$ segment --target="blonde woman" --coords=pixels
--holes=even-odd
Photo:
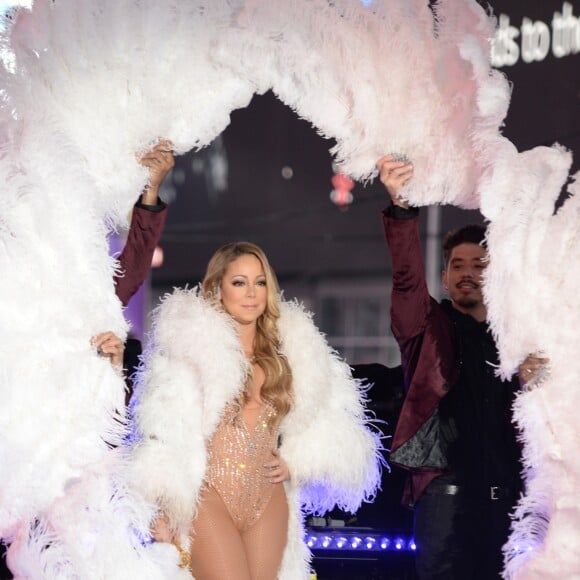
[[[134,407],[135,426],[140,438],[133,451],[133,467],[138,488],[158,507],[153,525],[155,540],[174,544],[181,553],[181,563],[198,580],[298,580],[309,578],[309,553],[302,540],[302,510],[324,512],[336,505],[351,511],[373,495],[380,481],[381,447],[377,432],[368,427],[360,389],[351,378],[348,366],[337,358],[300,304],[281,302],[276,277],[263,251],[253,243],[239,242],[221,247],[211,259],[200,290],[177,290],[165,299],[155,315],[154,336],[142,373]]]

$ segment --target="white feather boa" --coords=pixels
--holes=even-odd
[[[213,433],[227,402],[231,402],[243,388],[247,365],[231,316],[219,312],[193,290],[177,290],[163,301],[156,314],[154,326],[154,338],[140,378],[134,411],[136,427],[141,439],[133,449],[133,471],[135,486],[151,501],[161,505],[186,542],[206,468],[206,443]],[[380,485],[381,445],[378,432],[370,427],[364,408],[364,398],[359,385],[351,376],[349,367],[337,357],[301,306],[296,303],[282,303],[279,324],[282,352],[287,357],[293,373],[294,407],[281,424],[282,445],[280,450],[290,469],[292,480],[285,485],[291,512],[288,544],[279,578],[286,580],[308,579],[308,551],[304,544],[300,507],[309,511],[324,512],[336,505],[354,512],[363,501],[371,499]]]

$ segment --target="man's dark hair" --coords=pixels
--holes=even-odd
[[[486,227],[479,224],[471,224],[449,231],[445,236],[442,245],[443,250],[444,264],[447,267],[452,251],[457,246],[464,243],[471,243],[481,245],[485,248],[487,248],[485,239],[486,231]]]

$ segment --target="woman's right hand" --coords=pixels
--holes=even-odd
[[[154,540],[157,542],[173,543],[174,538],[170,530],[169,521],[167,517],[164,513],[160,512],[154,522],[151,530]]]

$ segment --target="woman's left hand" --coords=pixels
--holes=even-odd
[[[112,332],[108,330],[108,332],[101,333],[95,336],[91,339],[91,344],[97,348],[97,352],[101,356],[109,357],[111,362],[115,366],[122,366],[123,362],[124,345],[123,341]]]
[[[272,451],[273,459],[270,461],[264,464],[265,471],[264,475],[268,478],[271,483],[280,483],[290,479],[290,474],[288,466],[285,461],[281,457],[278,449],[273,449]]]

